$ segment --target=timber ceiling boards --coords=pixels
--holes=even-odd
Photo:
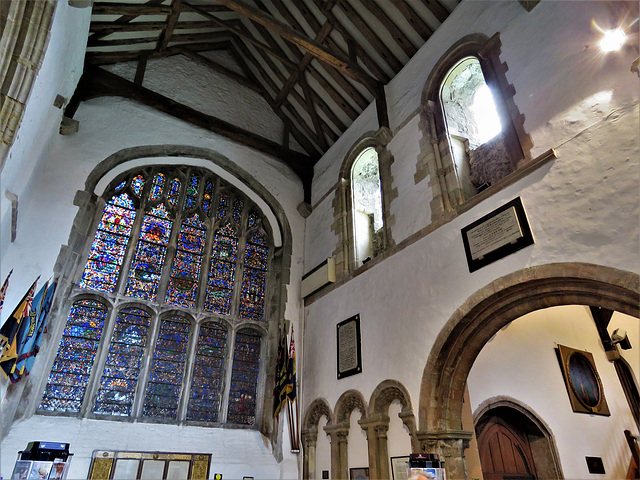
[[[87,69],[94,77],[103,75],[104,69],[93,67],[122,62],[138,61],[136,79],[126,88],[142,97],[147,93],[141,84],[148,59],[181,54],[260,93],[285,125],[285,129],[305,151],[306,155],[296,154],[292,165],[286,158],[291,152],[286,134],[280,152],[275,152],[302,177],[308,176],[318,158],[325,152],[371,102],[375,100],[380,125],[388,125],[384,88],[450,14],[459,0],[98,0],[93,3],[87,50]],[[216,51],[225,51],[233,57],[239,68],[232,68],[206,56]],[[115,87],[106,88],[107,80],[101,79],[102,93],[118,94]],[[95,79],[88,86],[85,78],[84,98],[97,94],[86,90],[95,87]]]

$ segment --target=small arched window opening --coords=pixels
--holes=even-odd
[[[486,188],[512,171],[512,168],[502,135],[503,127],[500,120],[493,94],[487,85],[478,57],[470,56],[461,60],[450,69],[440,87],[440,103],[443,111],[448,139],[454,164],[462,183],[462,188],[466,198]]]
[[[124,417],[164,423],[230,424],[255,425],[261,413],[260,382],[264,380],[262,344],[268,316],[265,308],[273,243],[268,227],[257,207],[241,192],[207,170],[184,166],[154,166],[122,174],[106,190],[102,211],[88,248],[88,256],[82,275],[72,293],[77,298],[92,298],[73,301],[59,349],[40,406],[40,413],[68,414],[97,418]]]
[[[351,171],[352,204],[355,259],[358,266],[379,254],[383,247],[383,221],[382,198],[378,155],[374,147],[369,147],[362,151],[353,164]]]
[[[514,101],[515,89],[506,79],[507,65],[500,61],[500,38],[498,33],[489,39],[481,34],[472,34],[455,43],[440,59],[430,74],[423,93],[422,128],[429,147],[425,152],[424,174],[436,179],[432,209],[432,218],[436,218],[446,211],[456,208],[481,191],[495,184],[516,170],[521,163],[530,159],[531,140],[524,130],[524,116],[520,114]]]

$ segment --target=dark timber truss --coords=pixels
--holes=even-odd
[[[459,0],[105,0],[94,2],[88,40],[85,73],[74,98],[67,108],[67,116],[73,116],[79,101],[99,95],[123,95],[277,157],[292,168],[301,178],[305,187],[305,200],[309,201],[310,184],[314,164],[368,106],[374,101],[379,126],[389,126],[384,87],[448,17]],[[284,124],[285,136],[280,144],[179,103],[142,86],[147,62],[152,58],[183,55],[261,94]],[[108,72],[102,66],[120,62],[138,62],[135,77],[131,82]],[[240,68],[233,70],[206,55],[213,51],[228,51]],[[290,148],[290,136],[305,150],[301,153]]]

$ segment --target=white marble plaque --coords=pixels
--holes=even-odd
[[[523,237],[523,235],[517,215],[515,207],[512,207],[496,215],[479,225],[471,229],[466,233],[470,250],[472,260],[480,259],[489,253],[503,246],[513,242]]]

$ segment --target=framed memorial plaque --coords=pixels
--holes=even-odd
[[[361,348],[360,321],[358,313],[352,317],[337,324],[337,378],[339,379],[362,372]]]
[[[474,222],[461,230],[469,271],[473,272],[491,263],[534,243],[533,237],[521,201],[519,197]]]

